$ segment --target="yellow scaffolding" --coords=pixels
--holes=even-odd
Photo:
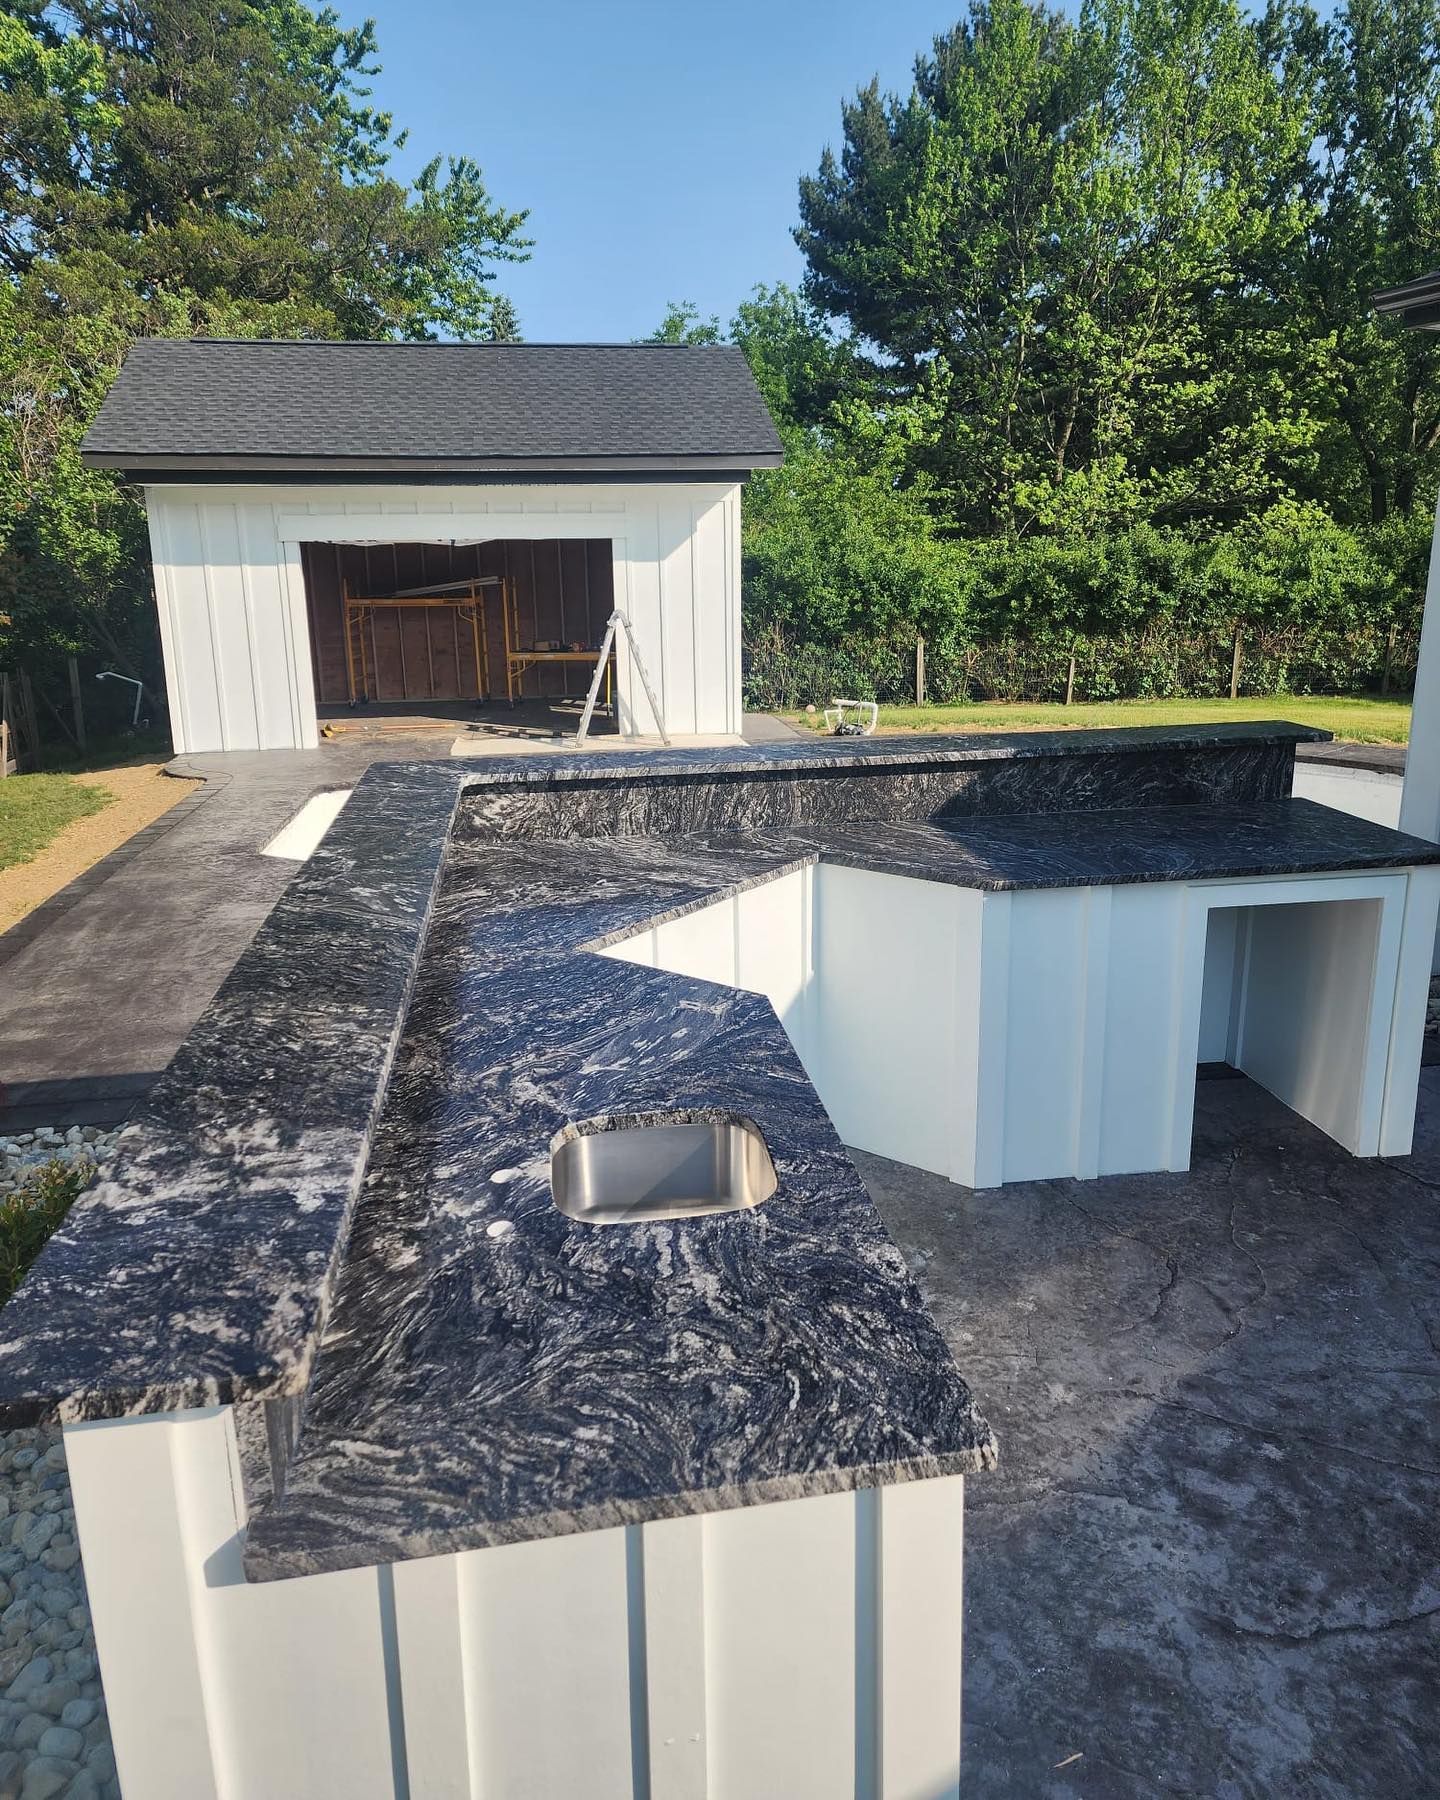
[[[519,641],[518,599],[513,585],[505,582],[502,586],[502,616],[504,627],[507,697],[512,708],[523,697],[523,677],[533,666],[549,664],[582,664],[593,670],[603,655],[605,659],[606,711],[613,710],[614,651],[601,648],[586,649],[523,647]]]
[[[426,649],[430,695],[434,693],[434,656],[428,614],[444,610],[469,624],[477,679],[476,700],[489,699],[490,685],[485,589],[498,586],[501,590],[502,610],[508,623],[510,604],[507,581],[497,576],[480,577],[382,596],[352,594],[348,580],[341,582],[349,704],[354,706],[378,697],[374,691],[378,660],[374,632],[374,614],[381,609],[392,609],[399,615],[410,609],[426,613]],[[400,641],[402,684],[406,688],[403,635]]]

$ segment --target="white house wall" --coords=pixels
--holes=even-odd
[[[319,740],[300,552],[301,543],[473,542],[503,539],[609,538],[613,546],[615,602],[629,617],[670,735],[732,735],[740,730],[739,483],[638,483],[613,485],[482,485],[455,487],[370,484],[337,487],[178,485],[146,489],[172,728],[177,751],[315,747]],[[622,729],[649,733],[655,728],[623,640],[618,651],[618,696]]]

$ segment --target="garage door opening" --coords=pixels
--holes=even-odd
[[[613,553],[610,539],[498,540],[473,544],[303,544],[302,559],[318,717],[327,732],[489,727],[498,732],[545,736],[574,730],[614,601]],[[614,708],[595,716],[595,732],[615,730]]]

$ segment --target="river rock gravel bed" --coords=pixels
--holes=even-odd
[[[0,1435],[0,1800],[120,1800],[78,1544],[63,1443],[58,1426],[18,1429]]]
[[[0,1432],[0,1800],[121,1800],[77,1539],[63,1440],[58,1425]],[[72,1164],[105,1161],[118,1134],[93,1127],[45,1128],[0,1137],[0,1199],[14,1191],[33,1168],[53,1158]]]
[[[118,1130],[107,1131],[97,1126],[73,1126],[63,1130],[55,1127],[43,1126],[30,1131],[0,1135],[0,1198],[13,1192],[29,1174],[47,1161],[56,1160],[69,1164],[84,1162],[98,1163],[108,1156],[118,1136]]]

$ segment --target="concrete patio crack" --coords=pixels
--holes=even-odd
[[[1440,1469],[1411,1463],[1401,1459],[1385,1458],[1330,1439],[1292,1429],[1285,1431],[1233,1419],[1181,1401],[1152,1396],[1152,1404],[1181,1412],[1244,1434],[1265,1438],[1282,1443],[1293,1440],[1310,1444],[1376,1467],[1397,1469],[1432,1479],[1440,1479]]]
[[[1331,1638],[1354,1636],[1374,1636],[1402,1630],[1440,1616],[1440,1605],[1414,1613],[1402,1615],[1376,1622],[1339,1625],[1318,1624],[1305,1632],[1290,1632],[1244,1626],[1225,1616],[1194,1610],[1192,1616],[1203,1623],[1219,1628],[1236,1637],[1298,1646]]]

